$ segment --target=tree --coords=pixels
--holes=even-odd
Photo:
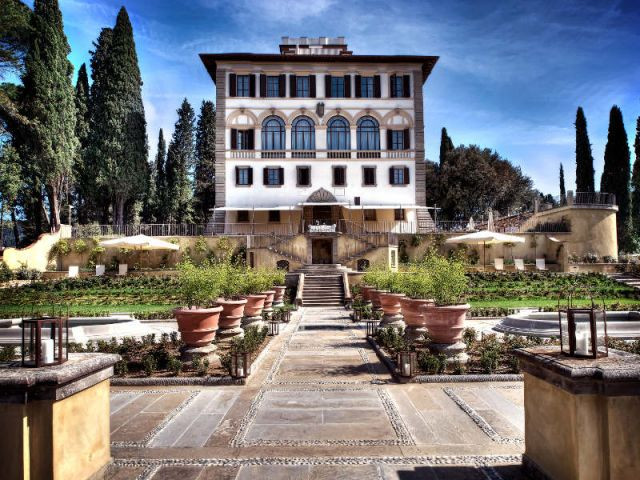
[[[169,222],[186,223],[193,221],[192,186],[189,173],[195,162],[194,124],[195,120],[195,112],[185,97],[178,111],[178,118],[168,150],[166,165],[166,178],[168,197],[166,204]]]
[[[15,218],[14,211],[22,183],[22,174],[20,166],[20,160],[17,152],[14,147],[6,143],[0,146],[0,249],[4,244],[4,222],[6,213],[10,213]],[[14,226],[14,236],[17,231],[15,224]],[[15,240],[17,245],[19,240],[16,235]]]
[[[50,213],[49,217],[51,228],[56,232],[60,227],[60,204],[76,155],[78,144],[75,132],[76,114],[74,89],[71,82],[72,66],[67,57],[71,50],[63,30],[62,16],[56,0],[35,0],[32,21],[33,35],[25,61],[25,73],[22,78],[24,87],[22,107],[22,114],[33,122],[31,133],[26,142],[29,161],[33,162],[45,187]]]
[[[632,182],[632,197],[631,201],[632,209],[632,223],[635,235],[640,235],[640,115],[637,119],[635,140],[634,145],[635,157],[635,161],[633,165],[633,170],[631,184]]]
[[[214,207],[215,199],[215,166],[216,158],[215,153],[216,131],[215,125],[216,115],[214,103],[210,101],[203,101],[197,123],[196,134],[196,155],[195,178],[194,208],[197,223],[206,223],[210,213],[210,209]]]
[[[76,161],[74,167],[74,186],[75,206],[79,223],[86,224],[93,215],[93,199],[95,196],[95,172],[88,157],[87,151],[90,123],[89,100],[89,86],[86,66],[83,62],[78,72],[75,90],[76,120],[76,135],[80,144]]]
[[[618,207],[617,221],[618,243],[622,250],[628,247],[630,220],[630,193],[629,189],[630,179],[630,154],[627,135],[625,129],[621,110],[615,105],[611,108],[607,143],[604,155],[604,167],[601,179],[600,191],[615,194]]]
[[[154,178],[155,182],[155,212],[156,220],[163,223],[166,222],[169,216],[167,211],[168,197],[168,191],[166,176],[166,161],[167,159],[166,144],[163,133],[163,129],[160,129],[158,139],[157,151],[154,163],[155,170],[155,174]]]
[[[452,140],[448,135],[447,131],[445,127],[443,127],[441,133],[440,155],[439,158],[440,166],[444,165],[447,156],[450,152],[454,150],[454,146]]]
[[[559,178],[560,200],[561,205],[567,204],[566,203],[566,194],[565,185],[564,172],[562,163],[560,163]]]
[[[581,192],[592,192],[595,190],[594,183],[594,173],[592,152],[587,130],[587,122],[582,107],[578,107],[575,124],[576,132],[576,191]]]
[[[126,217],[125,205],[131,206],[145,191],[148,177],[146,123],[141,93],[142,82],[138,62],[132,28],[126,9],[122,7],[118,14],[115,26],[112,31],[103,30],[92,58],[92,67],[96,66],[98,70],[94,72],[94,83],[91,96],[92,124],[91,144],[92,154],[99,171],[99,181],[112,203],[114,225],[123,225]]]

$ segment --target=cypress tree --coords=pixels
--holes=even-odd
[[[144,108],[141,95],[142,82],[138,62],[132,28],[126,9],[122,7],[118,14],[115,26],[108,40],[109,33],[104,31],[105,50],[106,56],[94,59],[102,69],[96,76],[100,79],[99,90],[91,101],[96,103],[96,125],[100,130],[95,133],[95,140],[92,145],[100,174],[99,181],[106,190],[112,203],[114,224],[123,225],[126,217],[125,205],[132,206],[143,194],[147,186],[148,177],[146,124]]]
[[[168,199],[165,169],[166,159],[166,144],[163,133],[163,129],[160,129],[159,132],[157,150],[156,156],[154,162],[154,168],[155,172],[154,176],[155,186],[155,199],[154,203],[155,209],[155,216],[157,221],[163,223],[167,221],[168,216],[166,208]]]
[[[174,223],[187,223],[193,221],[192,188],[189,171],[193,167],[195,160],[195,141],[194,134],[195,112],[185,97],[181,106],[177,111],[178,117],[168,150],[165,170],[166,176],[168,199],[166,204],[169,220]]]
[[[607,143],[604,155],[604,168],[601,180],[601,191],[615,194],[617,203],[619,208],[617,218],[618,244],[624,250],[628,247],[630,219],[630,194],[629,190],[630,176],[630,154],[627,135],[625,129],[621,110],[615,105],[611,108]]]
[[[440,166],[444,165],[447,156],[450,152],[454,150],[454,146],[452,140],[448,135],[447,131],[445,127],[443,127],[441,133],[440,155],[439,158]]]
[[[75,131],[76,118],[75,97],[71,77],[73,68],[67,57],[71,51],[63,30],[62,16],[56,0],[35,0],[32,18],[33,35],[25,61],[25,73],[22,78],[24,88],[23,92],[22,113],[33,122],[32,129],[26,141],[26,152],[44,185],[49,207],[49,221],[52,229],[57,232],[60,227],[60,208],[62,197],[70,175],[79,145]]]
[[[559,178],[560,200],[560,204],[565,206],[566,202],[566,194],[565,185],[564,172],[562,163],[560,163]]]
[[[91,168],[87,161],[87,145],[88,141],[90,116],[89,111],[89,89],[88,76],[84,62],[79,69],[75,90],[76,122],[76,135],[80,144],[77,157],[74,166],[74,187],[75,203],[78,221],[82,224],[88,223],[91,215],[91,201],[93,197],[93,190],[95,173]]]
[[[576,191],[581,192],[592,192],[595,190],[594,183],[594,173],[592,152],[587,130],[587,122],[582,107],[578,107],[575,124],[576,132]]]
[[[197,223],[206,223],[210,214],[210,209],[214,207],[215,197],[215,163],[216,159],[215,152],[216,131],[215,124],[216,113],[214,104],[210,101],[203,101],[197,123],[196,134],[196,154],[194,207]]]
[[[631,179],[632,187],[632,223],[634,232],[636,236],[640,235],[640,115],[637,119],[635,141],[634,143],[635,159],[633,167],[632,180]]]

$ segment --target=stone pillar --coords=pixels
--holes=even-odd
[[[113,374],[113,366],[121,357],[111,354],[69,354],[69,360],[62,365],[38,368],[12,368],[0,369],[0,461],[3,479],[52,479],[56,480],[97,478],[110,462],[110,405],[109,379]]]
[[[533,478],[551,478],[556,480],[611,479],[640,478],[640,356],[610,349],[608,357],[596,359],[577,359],[560,354],[559,347],[535,347],[516,351],[524,374],[525,430],[525,451],[523,465]]]
[[[574,203],[574,193],[572,190],[568,190],[570,191],[567,191],[567,206],[572,206]]]

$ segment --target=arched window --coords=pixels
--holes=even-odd
[[[292,128],[292,148],[293,152],[292,156],[296,158],[315,158],[315,129],[313,121],[309,117],[303,116],[299,116],[293,121]]]
[[[379,123],[372,117],[366,116],[359,119],[357,125],[357,140],[358,158],[380,158],[380,142]]]
[[[280,117],[274,116],[269,116],[262,122],[262,158],[275,158],[284,156],[285,144],[285,126],[284,122]]]
[[[348,158],[350,155],[350,129],[349,124],[345,118],[338,116],[329,119],[327,133],[327,147],[329,151],[329,158]]]

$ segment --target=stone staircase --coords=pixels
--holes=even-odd
[[[344,303],[343,273],[349,270],[339,264],[315,265],[306,265],[296,272],[304,274],[304,278],[303,297],[302,302],[303,306],[342,306]]]
[[[436,231],[436,225],[427,209],[416,209],[417,225],[417,233],[427,233]]]
[[[618,282],[626,285],[635,289],[640,289],[640,277],[632,273],[611,273],[606,276]]]

